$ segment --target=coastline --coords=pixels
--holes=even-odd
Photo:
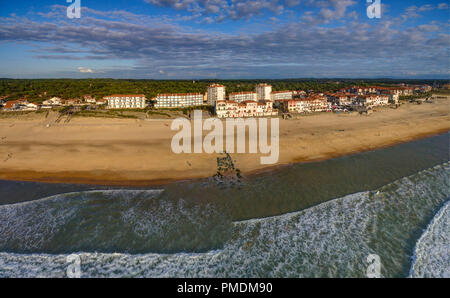
[[[118,186],[153,186],[178,181],[209,177],[216,173],[216,158],[219,154],[173,154],[170,149],[171,138],[176,132],[170,130],[170,120],[150,121],[140,120],[79,118],[65,124],[53,124],[51,119],[41,115],[27,119],[0,119],[0,179],[9,180]],[[301,117],[297,120],[280,120],[280,157],[277,164],[266,166],[259,164],[260,154],[231,154],[237,166],[244,175],[255,175],[273,170],[287,164],[319,161],[387,147],[428,137],[449,131],[449,98],[429,104],[416,105],[404,104],[400,109],[378,108],[371,116],[351,115],[341,115],[325,113]]]

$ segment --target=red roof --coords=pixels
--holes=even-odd
[[[4,108],[12,108],[14,104],[22,103],[25,101],[19,100],[12,100],[14,101],[9,101],[5,103]]]

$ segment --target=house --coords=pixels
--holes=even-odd
[[[95,104],[96,104],[96,99],[92,97],[89,95],[84,95],[83,98],[86,103]]]
[[[4,104],[3,109],[6,110],[15,110],[20,104],[24,102],[25,101],[19,100],[11,100],[13,101],[8,101]]]
[[[10,101],[6,102],[3,108],[4,110],[11,111],[33,111],[38,110],[39,106],[39,104],[35,103],[30,103],[25,100],[21,99],[22,100],[18,100]]]
[[[108,103],[108,100],[106,99],[101,98],[103,99],[96,100],[95,104],[98,105],[104,105]]]
[[[45,106],[58,106],[62,104],[62,99],[58,97],[53,97],[49,99],[44,101],[43,104]]]
[[[62,103],[64,106],[69,106],[80,105],[82,104],[81,100],[77,99],[66,99],[68,100],[63,100]]]

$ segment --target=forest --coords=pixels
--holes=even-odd
[[[385,86],[390,86],[401,83],[412,84],[417,84],[442,85],[449,81],[437,80],[396,80],[392,79],[364,80],[338,79],[303,79],[263,80],[173,80],[170,81],[158,80],[108,79],[0,79],[0,99],[13,100],[21,98],[25,98],[29,101],[34,102],[41,102],[54,96],[66,99],[81,98],[85,95],[89,95],[98,99],[104,96],[114,94],[144,94],[148,100],[160,93],[185,93],[196,92],[205,93],[207,86],[213,83],[217,83],[225,85],[227,94],[232,92],[247,91],[253,91],[256,84],[261,83],[267,83],[272,85],[274,91],[283,90],[299,90],[319,92],[335,91],[342,88],[355,85],[364,86],[376,85]]]

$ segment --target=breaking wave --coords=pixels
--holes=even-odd
[[[278,216],[231,223],[216,206],[205,207],[172,201],[160,200],[157,193],[119,191],[83,193],[56,196],[43,200],[21,204],[0,206],[0,277],[65,277],[68,264],[65,259],[69,253],[76,253],[80,256],[82,277],[330,277],[364,277],[368,266],[366,259],[369,254],[380,255],[382,277],[399,277],[408,275],[415,245],[423,230],[443,204],[448,200],[450,163],[445,163],[401,179],[375,190],[352,194],[300,211]],[[171,247],[167,252],[163,247]]]
[[[450,278],[450,233],[450,201],[448,201],[441,209],[433,219],[426,230],[417,242],[414,255],[413,262],[410,273],[410,277],[435,278]]]
[[[180,199],[173,200],[161,199],[160,195],[164,190],[104,190],[69,193],[57,195],[36,201],[0,206],[0,251],[27,253],[42,252],[46,253],[91,252],[97,251],[106,252],[126,252],[131,253],[193,251],[203,251],[221,247],[231,229],[231,221],[221,214],[213,205],[199,206]]]

